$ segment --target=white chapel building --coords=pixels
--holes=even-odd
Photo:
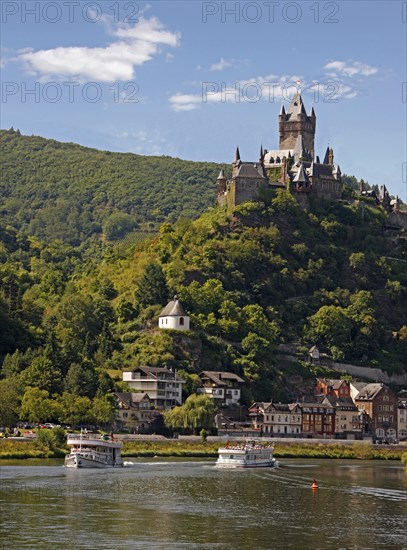
[[[169,329],[176,330],[185,331],[190,329],[190,318],[186,313],[182,305],[179,301],[177,296],[174,296],[174,300],[170,301],[162,311],[159,316],[159,329]]]

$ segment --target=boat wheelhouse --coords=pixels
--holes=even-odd
[[[123,462],[121,456],[121,450],[122,444],[119,440],[114,440],[112,436],[101,436],[93,434],[82,434],[68,434],[67,439],[67,445],[71,447],[71,451],[65,458],[65,466],[73,468],[98,468],[123,467]]]
[[[216,463],[216,467],[221,468],[247,468],[270,467],[278,467],[279,464],[273,456],[273,448],[270,446],[263,446],[254,442],[232,445],[228,442],[226,446],[218,449],[218,458]]]

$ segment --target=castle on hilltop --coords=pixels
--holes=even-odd
[[[301,203],[306,203],[310,193],[320,198],[340,199],[342,191],[341,180],[341,172],[339,166],[334,163],[334,155],[332,147],[327,148],[322,164],[318,155],[315,158],[314,144],[316,124],[316,118],[314,107],[308,116],[301,96],[298,92],[292,99],[287,113],[282,105],[279,117],[279,149],[267,151],[261,146],[258,162],[242,162],[239,150],[237,146],[232,167],[232,176],[228,181],[222,168],[217,180],[218,186],[218,203],[232,207],[247,201],[257,201],[261,196],[261,191],[265,189],[289,189],[296,194]]]

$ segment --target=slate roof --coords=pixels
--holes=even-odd
[[[132,399],[133,403],[139,403],[144,400],[147,395],[148,400],[149,399],[150,399],[147,393],[143,392],[138,392],[140,393],[132,393]]]
[[[314,161],[311,165],[309,175],[313,177],[333,177],[333,173],[332,172],[333,170],[331,165],[325,164],[319,164],[315,162]]]
[[[132,369],[126,369],[122,372],[134,372],[139,370],[152,377],[158,379],[160,374],[173,374],[175,380],[184,384],[184,380],[180,378],[177,374],[165,367],[154,367],[144,366],[140,366]]]
[[[294,151],[294,149],[284,149],[282,150],[270,150],[265,153],[264,157],[264,161],[266,165],[272,165],[275,163],[271,163],[271,159],[276,160],[278,156],[280,158],[280,162],[281,164],[284,157],[288,158],[293,155]]]
[[[352,382],[354,381],[350,382],[351,386],[352,386],[357,390],[360,392],[367,384],[366,382]]]
[[[325,397],[322,402],[330,405],[340,410],[351,410],[356,411],[358,410],[353,400],[349,397],[350,398],[345,398],[333,396],[325,396]]]
[[[338,379],[337,379],[317,378],[318,382],[325,384],[327,386],[331,387],[336,390],[338,390],[344,382],[344,380]]]
[[[294,182],[299,183],[303,183],[308,181],[308,178],[305,171],[304,166],[305,165],[301,164],[298,171],[293,180]]]
[[[203,375],[208,378],[217,385],[225,385],[224,380],[235,381],[235,382],[244,383],[244,380],[236,374],[234,373],[223,371],[202,371],[199,376]]]
[[[294,160],[296,161],[300,158],[304,157],[305,155],[305,149],[303,141],[303,137],[300,133],[297,137],[296,142],[294,148],[293,157],[294,155]]]
[[[355,399],[360,400],[369,401],[374,399],[384,387],[385,386],[381,383],[369,383],[363,387]]]
[[[236,177],[253,178],[257,179],[266,177],[263,174],[263,166],[259,163],[242,162],[239,166],[238,173],[237,171]]]
[[[161,312],[159,316],[160,317],[168,317],[187,316],[187,315],[182,305],[179,301],[177,297],[178,296],[174,296],[174,300],[170,301]]]
[[[148,399],[150,399],[147,393],[144,392],[142,393],[120,392],[116,392],[115,394],[116,396],[126,407],[131,408],[133,407],[135,403],[140,403],[147,396]]]
[[[292,117],[296,116],[301,113],[306,115],[305,107],[304,106],[301,95],[300,93],[296,93],[293,97],[291,101],[290,105],[287,111],[287,117],[288,119]]]
[[[311,402],[313,401],[309,401],[307,402],[299,402],[298,405],[299,405],[301,409],[306,408],[315,408],[315,407],[319,408],[328,409],[333,408],[333,406],[327,403],[322,403],[317,401]]]

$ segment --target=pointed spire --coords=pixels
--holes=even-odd
[[[315,176],[314,175],[314,161],[312,161],[310,166],[308,175],[311,177]]]
[[[325,153],[323,164],[329,164],[329,160],[330,150],[329,146],[328,146]]]
[[[333,174],[335,178],[335,179],[340,180],[341,178],[341,171],[339,165],[336,165],[333,170]]]
[[[295,176],[293,181],[296,183],[304,183],[309,180],[308,179],[304,168],[304,165],[301,163],[298,171],[297,172],[296,176]]]
[[[218,177],[217,180],[221,180],[225,179],[225,176],[223,166],[221,169]]]
[[[306,114],[305,108],[302,99],[301,95],[298,91],[293,97],[287,112],[288,115],[296,116],[300,114]]]
[[[320,164],[320,157],[318,156],[316,156],[316,163],[319,164]]]
[[[260,152],[259,160],[260,164],[263,164],[264,160],[264,154],[262,144],[261,143]]]
[[[303,138],[302,134],[299,134],[297,137],[293,152],[295,161],[298,161],[299,159],[304,157],[305,155],[304,151]]]
[[[286,113],[285,109],[284,104],[282,104],[279,115],[282,116],[286,115]]]
[[[241,160],[240,157],[239,147],[237,146],[236,148],[234,162],[237,163]]]
[[[315,112],[314,107],[312,107],[310,116],[316,118],[316,116]]]

